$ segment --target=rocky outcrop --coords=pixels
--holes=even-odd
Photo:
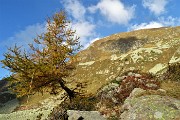
[[[141,73],[130,71],[121,76],[119,76],[114,80],[110,83],[102,88],[98,93],[97,95],[104,99],[108,99],[115,103],[123,103],[126,98],[133,93],[131,93],[134,89],[138,88],[142,88],[142,90],[157,90],[159,87],[160,86],[158,81],[154,79],[154,78],[150,76],[150,74],[145,73]]]
[[[123,112],[120,117],[123,120],[161,120],[159,119],[166,120],[179,120],[180,118],[180,100],[175,99],[167,96],[153,95],[148,95],[137,97],[137,96],[143,92],[145,91],[139,88],[138,89],[134,89],[129,98],[126,99],[124,104],[123,107]]]

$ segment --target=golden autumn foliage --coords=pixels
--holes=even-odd
[[[70,26],[70,21],[68,21],[65,12],[61,12],[56,14],[51,18],[47,19],[47,30],[41,35],[34,39],[35,44],[29,44],[30,49],[22,51],[21,47],[16,46],[8,49],[9,51],[4,54],[5,59],[1,61],[4,65],[4,68],[6,68],[13,73],[9,79],[13,85],[13,89],[17,94],[20,97],[25,95],[29,95],[33,94],[37,92],[42,92],[46,88],[50,89],[54,93],[56,93],[56,90],[60,88],[64,89],[70,98],[74,96],[74,91],[69,89],[65,84],[67,82],[63,79],[69,76],[71,71],[75,68],[74,64],[76,60],[74,57],[77,52],[80,48],[79,37],[76,36],[75,31],[72,30]]]

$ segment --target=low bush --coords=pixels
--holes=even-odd
[[[60,105],[53,109],[52,113],[49,116],[48,120],[66,120],[68,119],[67,110],[73,110],[88,111],[92,111],[96,110],[96,104],[98,103],[98,99],[96,97],[90,96],[77,96],[70,101],[63,101]]]
[[[114,80],[108,85],[101,89],[98,94],[99,98],[103,97],[106,101],[110,101],[118,103],[123,103],[124,101],[130,94],[134,88],[141,88],[145,90],[156,90],[160,87],[160,83],[152,74],[148,73],[144,73],[137,71],[130,71],[126,72],[117,77],[118,80]],[[117,83],[118,82],[120,83]],[[109,99],[111,100],[108,100]]]
[[[122,74],[115,79],[110,83],[99,90],[97,96],[100,102],[97,105],[99,111],[103,114],[109,118],[115,119],[114,116],[118,116],[122,113],[120,113],[121,109],[121,106],[124,102],[127,97],[129,97],[130,94],[134,88],[141,88],[145,90],[155,90],[159,89],[160,85],[160,83],[152,74],[148,73],[143,73],[139,71],[135,70],[137,71],[128,71]]]
[[[145,90],[156,90],[160,87],[160,83],[152,74],[148,73],[140,73],[142,72],[137,73],[130,71],[123,74],[124,77],[117,91],[117,95],[116,95],[119,99],[120,102],[123,102],[130,94],[134,88],[141,88]]]
[[[166,95],[180,100],[180,82],[174,81],[168,81],[166,80],[161,83],[161,88],[165,90],[166,91]]]
[[[168,67],[167,71],[163,74],[165,80],[175,81],[180,82],[180,63],[172,63],[174,64],[169,64]]]

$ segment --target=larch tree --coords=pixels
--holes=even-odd
[[[37,92],[41,92],[45,89],[52,90],[49,92],[56,93],[58,88],[62,88],[66,92],[70,99],[75,96],[75,91],[70,89],[66,84],[66,80],[64,78],[70,76],[72,70],[75,69],[75,61],[76,63],[75,54],[79,51],[80,47],[79,38],[76,34],[74,30],[70,27],[70,21],[68,20],[64,11],[59,12],[61,13],[56,13],[52,18],[48,18],[46,27],[48,28],[44,33],[40,35],[34,40],[36,44],[29,44],[29,50],[22,50],[22,48],[15,45],[13,48],[9,48],[7,53],[3,54],[5,58],[1,61],[4,65],[3,67],[7,69],[13,73],[9,79],[13,86],[12,87],[18,97],[26,96],[27,95],[31,95]]]

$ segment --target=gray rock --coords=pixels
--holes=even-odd
[[[100,114],[98,111],[83,111],[71,110],[67,110],[67,113],[69,117],[68,116],[68,120],[105,120],[105,118],[101,115]]]
[[[150,83],[145,85],[149,88],[157,88],[157,85],[152,83]]]
[[[140,77],[138,78],[142,77],[142,75],[137,73],[136,72],[135,77]]]
[[[162,89],[158,89],[157,91],[161,93],[166,93],[166,90]]]
[[[121,114],[120,118],[123,120],[160,120],[158,119],[167,120],[179,120],[180,118],[180,100],[179,100],[165,96],[155,95],[148,95],[144,96],[138,97],[133,97],[126,99],[124,104],[122,108],[123,108],[122,114]]]
[[[119,84],[115,83],[111,83],[107,85],[102,88],[99,92],[99,93],[103,92],[106,93],[110,91],[115,90],[118,86],[119,88]]]
[[[128,76],[123,76],[119,77],[119,75],[116,79],[116,81],[120,82],[121,81],[127,77]]]
[[[147,90],[144,90],[140,88],[134,88],[134,89],[131,93],[129,97],[130,98],[136,97],[137,96],[145,92]]]
[[[133,72],[129,72],[128,75],[129,76],[133,76],[135,74]]]

